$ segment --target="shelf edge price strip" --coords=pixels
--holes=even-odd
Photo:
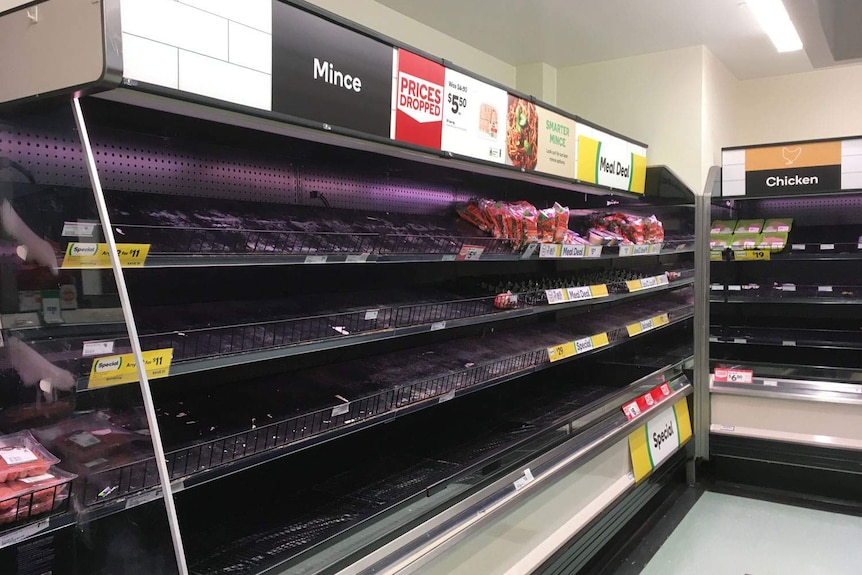
[[[137,368],[133,353],[103,357],[94,359],[89,375],[88,389],[96,389],[138,381]],[[173,352],[172,347],[158,350],[145,351],[142,353],[148,379],[164,378],[169,376]]]
[[[669,317],[667,313],[635,323],[625,326],[630,337],[661,327],[669,323]]]
[[[663,401],[672,394],[668,381],[658,386],[657,386],[642,396],[622,406],[622,410],[629,421],[641,414],[649,410]]]
[[[578,340],[547,348],[549,359],[552,363],[609,345],[609,339],[606,332],[589,337],[582,338]]]
[[[619,257],[627,257],[649,255],[655,255],[660,254],[664,244],[626,244],[619,247]]]
[[[730,383],[749,384],[753,383],[753,371],[751,370],[730,369],[716,368],[713,375],[713,381],[716,383]]]
[[[630,293],[632,293],[647,289],[668,285],[669,281],[666,273],[661,275],[633,280],[625,282]]]
[[[734,259],[737,261],[767,261],[771,259],[771,252],[767,250],[738,250],[734,252]]]
[[[106,243],[90,243],[70,242],[67,246],[61,268],[67,269],[109,269],[111,265],[110,252]],[[143,267],[150,251],[151,244],[116,244],[121,266],[125,268]]]
[[[547,302],[551,305],[580,301],[609,296],[609,292],[606,284],[598,284],[600,285],[574,287],[545,290]]]

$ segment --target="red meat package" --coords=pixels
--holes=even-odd
[[[525,201],[520,201],[510,205],[511,209],[519,215],[523,225],[523,243],[531,243],[539,241],[539,212],[533,205]]]
[[[554,207],[538,211],[538,221],[539,241],[543,243],[553,243],[556,229],[556,217]]]
[[[569,208],[562,206],[558,203],[555,203],[553,208],[555,215],[554,242],[561,243],[564,241],[566,231],[568,230],[569,218]]]
[[[70,483],[78,476],[53,467],[43,474],[19,479],[0,484],[0,524],[8,523],[51,511],[60,507],[69,497]]]
[[[465,220],[485,232],[491,232],[491,225],[482,211],[476,202],[472,201],[466,205],[461,205],[456,208],[457,213]]]
[[[51,466],[60,461],[43,447],[28,430],[0,437],[0,484],[23,478],[45,474]]]
[[[83,474],[96,470],[124,464],[151,455],[151,439],[147,436],[121,428],[111,422],[111,414],[104,412],[92,412],[66,420],[56,425],[33,430],[36,436],[53,450],[64,458],[64,466]]]

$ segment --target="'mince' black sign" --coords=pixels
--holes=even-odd
[[[841,165],[783,169],[751,171],[746,173],[746,195],[753,196],[787,195],[806,194],[816,192],[841,190]]]
[[[311,120],[351,129],[388,138],[390,134],[393,62],[393,48],[295,7],[273,0],[273,21],[272,110]]]

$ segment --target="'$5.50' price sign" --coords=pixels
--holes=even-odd
[[[451,108],[453,114],[458,114],[461,108],[467,108],[467,99],[464,97],[456,94],[450,93],[447,98],[447,100]]]

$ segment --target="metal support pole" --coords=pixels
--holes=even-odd
[[[714,190],[720,181],[721,168],[713,166],[709,171],[703,195],[696,196],[695,233],[695,314],[694,353],[695,357],[694,378],[694,406],[695,458],[709,460],[710,404],[709,371],[709,336],[710,314],[709,308],[710,288],[710,267],[709,232],[711,220],[711,202]]]
[[[117,252],[116,243],[88,132],[79,99],[75,97],[72,101],[73,111],[81,142],[93,191],[105,238],[111,257],[111,265],[117,286],[123,313],[137,367],[137,373],[143,398],[143,403],[154,448],[155,458],[169,525],[174,547],[179,574],[188,575],[188,570],[164,451],[152,396],[143,359],[141,346],[119,257]]]

